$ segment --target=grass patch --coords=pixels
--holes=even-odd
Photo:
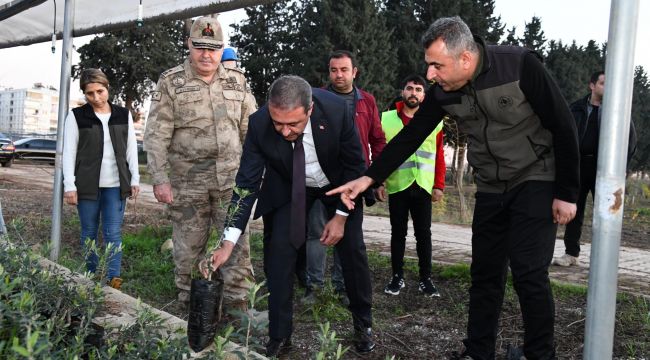
[[[385,267],[390,267],[391,265],[389,256],[383,255],[378,252],[374,251],[367,251],[368,262],[370,268]],[[409,259],[405,259],[406,262]]]
[[[551,281],[551,287],[553,292],[554,298],[559,299],[566,299],[574,297],[587,297],[587,286],[574,284],[570,284],[562,282]]]
[[[448,280],[458,280],[467,283],[471,283],[470,265],[466,264],[456,264],[452,265],[440,265],[436,266],[436,270],[438,270],[441,277]]]
[[[634,216],[650,216],[650,208],[640,207],[635,210]]]
[[[176,290],[173,277],[174,265],[171,251],[160,252],[160,247],[171,235],[171,227],[162,228],[147,226],[135,234],[123,234],[122,278],[124,279],[123,290],[133,296],[151,300],[173,296]]]
[[[146,226],[136,234],[128,233],[122,235],[122,244],[123,250],[121,272],[121,276],[124,281],[122,288],[123,291],[135,297],[139,297],[148,302],[157,303],[156,299],[173,297],[176,291],[173,274],[174,266],[172,255],[170,251],[160,253],[160,248],[164,241],[171,236],[171,227],[160,227]],[[74,248],[62,247],[59,263],[73,271],[82,273],[86,271],[81,246]]]
[[[626,295],[617,297],[616,328],[625,328],[627,333],[636,334],[636,336],[625,336],[620,340],[622,348],[628,358],[638,358],[639,354],[644,354],[646,355],[650,353],[650,301],[645,298]]]

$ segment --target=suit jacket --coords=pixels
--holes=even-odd
[[[245,139],[240,165],[235,181],[237,188],[249,191],[250,195],[243,198],[235,191],[231,200],[230,209],[237,208],[232,220],[226,227],[232,226],[241,229],[245,229],[254,201],[258,200],[254,218],[267,214],[291,201],[292,166],[293,148],[291,142],[287,141],[274,129],[267,105],[250,116],[248,132]],[[322,89],[313,89],[313,110],[310,118],[315,147],[320,165],[332,186],[336,187],[363,175],[366,167],[358,135],[345,103],[341,98]],[[337,202],[337,209],[348,211],[336,195],[331,200]]]

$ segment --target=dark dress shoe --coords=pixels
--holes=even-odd
[[[277,357],[281,354],[288,352],[292,346],[290,338],[282,339],[277,339],[271,338],[266,345],[266,357]]]
[[[372,352],[376,346],[372,339],[372,328],[355,328],[355,347],[357,352],[362,354]]]

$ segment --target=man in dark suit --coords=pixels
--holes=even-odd
[[[266,356],[276,356],[291,347],[293,283],[297,255],[305,250],[305,217],[315,200],[320,200],[326,206],[329,220],[324,229],[320,242],[328,246],[335,246],[341,255],[345,283],[353,318],[356,351],[364,353],[372,351],[376,345],[372,342],[371,287],[366,253],[362,232],[362,205],[359,200],[354,210],[349,211],[338,197],[325,195],[326,191],[361,176],[365,168],[365,162],[357,133],[344,101],[325,90],[311,88],[305,80],[296,76],[282,76],[270,86],[267,104],[251,115],[239,169],[236,178],[236,187],[252,193],[242,198],[236,191],[233,195],[229,211],[237,207],[232,223],[226,224],[223,245],[213,253],[213,267],[217,268],[227,260],[241,232],[246,226],[255,199],[259,199],[254,217],[262,216],[264,224],[264,264],[269,292],[269,340],[266,350]]]

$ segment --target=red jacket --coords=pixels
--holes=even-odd
[[[434,184],[433,188],[436,189],[444,190],[445,184],[446,165],[445,162],[443,146],[443,131],[440,131],[436,138],[436,158],[435,167]],[[403,101],[398,101],[400,102],[395,103],[397,111],[402,121],[405,127],[411,119],[405,115],[404,115],[402,111],[404,107]]]
[[[371,94],[354,86],[356,100],[356,111],[354,118],[359,134],[366,161],[366,165],[369,166],[372,159],[377,159],[386,144],[385,136],[381,126],[380,118],[375,99]],[[336,93],[329,85],[326,90]]]

